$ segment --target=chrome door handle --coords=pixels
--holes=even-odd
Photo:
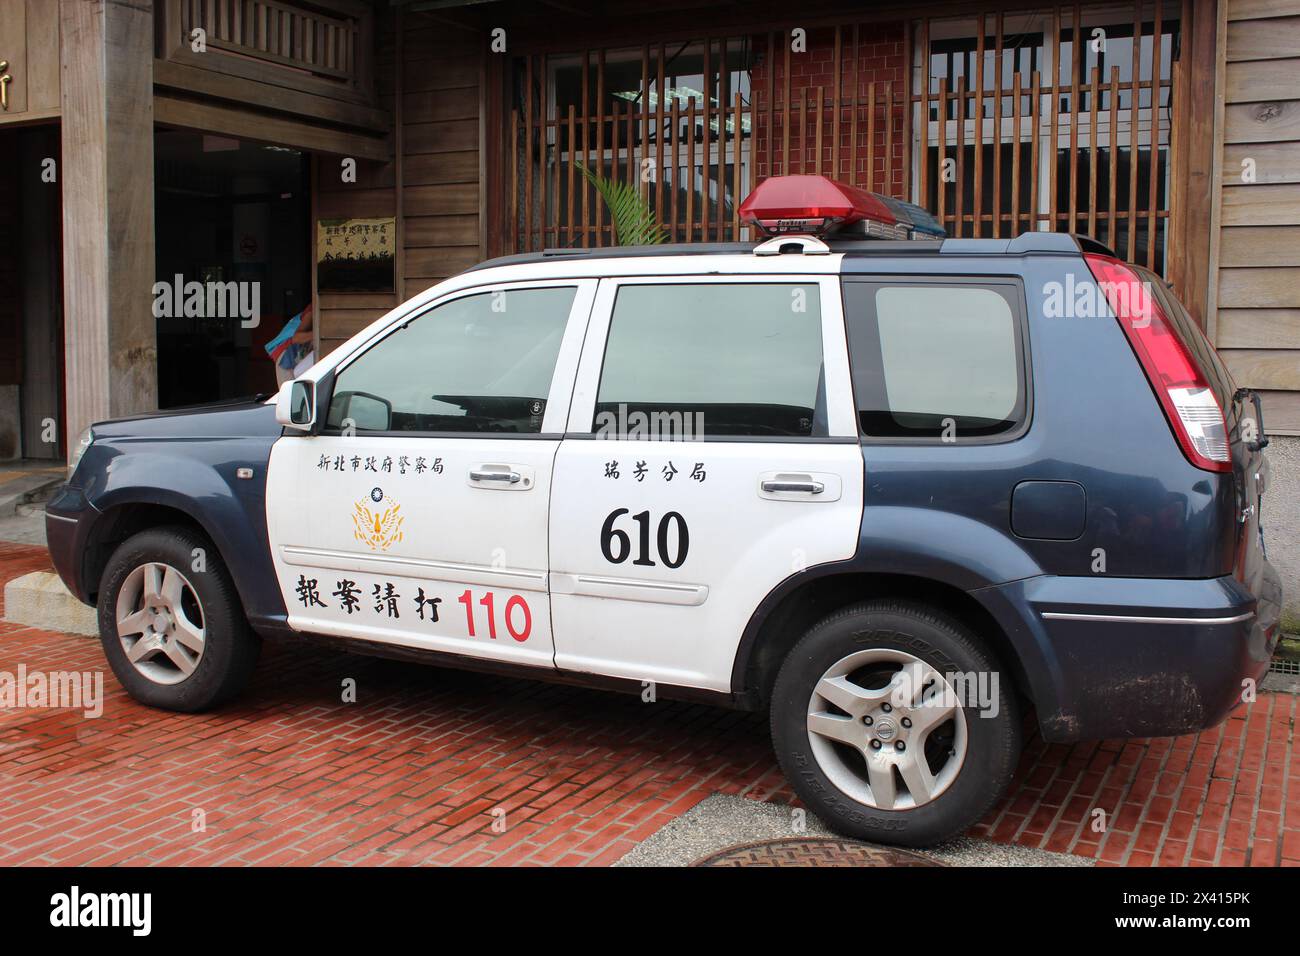
[[[518,483],[521,479],[521,475],[515,471],[497,471],[471,470],[469,476],[471,480],[476,481],[506,482],[512,484]]]
[[[761,482],[761,489],[765,492],[771,493],[778,492],[795,492],[816,495],[823,493],[825,489],[824,482],[809,480],[765,480]]]

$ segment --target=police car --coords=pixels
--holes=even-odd
[[[262,638],[305,637],[366,652],[769,710],[775,751],[794,788],[811,809],[844,834],[916,846],[948,838],[982,817],[1009,785],[1027,721],[1048,741],[1183,734],[1221,722],[1265,671],[1278,634],[1280,586],[1264,555],[1259,506],[1267,478],[1257,398],[1239,388],[1167,285],[1086,238],[1038,232],[1011,239],[946,239],[922,210],[814,176],[767,180],[744,203],[743,218],[770,236],[757,243],[558,250],[493,260],[433,287],[366,328],[270,401],[235,403],[97,424],[80,439],[68,482],[46,511],[51,554],[68,587],[98,610],[104,651],[121,684],[145,704],[191,712],[234,697],[249,680]]]

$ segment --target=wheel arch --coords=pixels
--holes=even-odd
[[[234,582],[248,619],[257,630],[282,628],[288,616],[270,556],[265,497],[266,465],[261,447],[249,450],[220,440],[207,445],[199,444],[186,456],[155,446],[116,454],[102,481],[94,482],[86,500],[100,515],[88,533],[104,543],[123,541],[121,520],[132,533],[159,524],[182,524],[201,532],[212,544]],[[83,567],[83,590],[90,596],[96,593],[107,556],[103,547],[88,548]],[[249,461],[254,479],[244,481],[235,475],[235,464]],[[116,522],[103,517],[117,514]]]
[[[913,575],[865,571],[827,565],[789,578],[756,609],[743,634],[732,669],[732,690],[737,699],[750,707],[765,707],[781,663],[802,635],[819,620],[848,605],[875,598],[890,598],[917,601],[955,618],[984,640],[1003,667],[1008,669],[1018,692],[1034,703],[1039,699],[1023,658],[1023,654],[996,619],[974,596],[951,583]]]
[[[100,580],[112,554],[120,544],[136,534],[154,528],[168,526],[180,526],[198,532],[220,552],[221,548],[215,537],[200,519],[177,502],[142,499],[135,500],[121,500],[103,509],[88,532],[82,559],[82,577],[89,600],[97,603]]]

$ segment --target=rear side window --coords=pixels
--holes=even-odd
[[[804,438],[827,435],[819,287],[814,284],[766,283],[703,283],[695,284],[633,284],[620,287],[614,302],[592,429],[625,437],[670,437],[679,428],[690,437]]]
[[[1022,327],[1014,284],[940,281],[850,281],[845,284],[845,301],[853,381],[861,431],[865,436],[886,439],[915,439],[946,442],[1001,436],[1018,430],[1027,417]]]

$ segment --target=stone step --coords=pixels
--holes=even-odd
[[[45,571],[35,571],[10,580],[4,587],[5,621],[46,630],[98,637],[98,630],[96,610],[84,604],[71,594],[56,573]]]
[[[0,483],[0,517],[16,514],[21,506],[48,501],[66,478],[62,473],[53,473],[46,471],[34,471],[14,476]]]

